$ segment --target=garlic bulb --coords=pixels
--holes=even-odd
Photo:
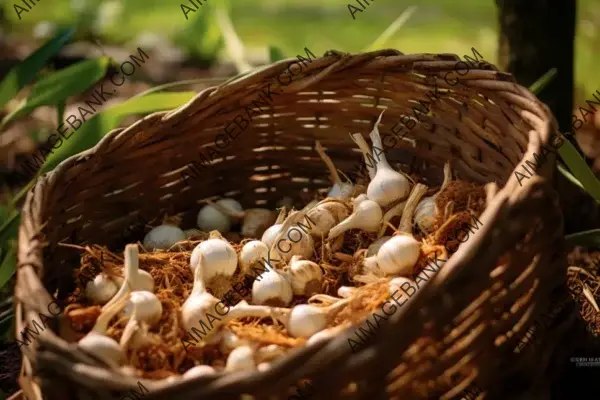
[[[315,246],[311,234],[306,233],[296,226],[291,226],[286,229],[285,224],[281,230],[286,233],[284,235],[280,232],[277,239],[271,249],[271,259],[276,260],[282,260],[283,262],[287,262],[291,259],[293,255],[299,255],[306,258],[311,258],[313,255]]]
[[[433,196],[429,196],[422,199],[415,209],[414,219],[421,231],[427,234],[432,232],[435,227],[436,218],[440,210],[437,209],[436,202],[437,196],[445,189],[452,179],[452,174],[450,164],[451,163],[447,162],[444,165],[444,179],[440,190]]]
[[[325,329],[318,332],[312,335],[306,342],[306,346],[309,346],[315,343],[321,342],[332,338],[342,331],[347,328],[349,324],[340,325]]]
[[[234,219],[243,217],[243,209],[240,203],[233,199],[227,198],[219,200],[215,203],[207,201],[208,204],[203,207],[199,212],[197,216],[197,225],[203,232],[208,232],[216,230],[224,234],[229,232]]]
[[[407,197],[410,191],[410,183],[404,174],[394,170],[389,164],[383,151],[383,147],[378,129],[378,124],[380,123],[383,113],[382,111],[370,135],[373,145],[373,151],[374,155],[378,160],[375,177],[370,182],[367,189],[367,197],[376,202],[383,208],[388,206]],[[379,149],[380,155],[377,154],[377,149]]]
[[[322,280],[323,274],[319,265],[309,260],[304,260],[299,256],[293,256],[290,262],[289,268],[286,272],[291,284],[292,290],[295,295],[311,296],[316,293],[320,292],[322,285]]]
[[[293,298],[293,294],[292,287],[286,279],[273,269],[270,269],[254,280],[252,287],[252,303],[280,307],[290,304]]]
[[[162,313],[162,305],[157,296],[153,293],[145,291],[136,291],[131,294],[130,298],[125,307],[124,314],[129,317],[129,321],[125,327],[120,340],[120,345],[125,353],[132,344],[135,349],[148,341],[148,325],[155,324],[160,320]]]
[[[316,205],[307,212],[307,219],[316,225],[311,226],[309,233],[313,238],[318,239],[324,236],[326,236],[333,227],[344,219],[348,217],[350,210],[343,202],[331,198],[327,198]]]
[[[293,307],[290,313],[287,328],[288,333],[294,337],[308,338],[327,327],[339,309],[347,304],[350,299],[344,299],[330,306],[324,307],[318,307],[306,304],[301,304]]]
[[[214,368],[210,366],[206,365],[198,365],[193,367],[184,373],[183,376],[184,379],[191,379],[202,376],[206,376],[216,374],[216,372]]]
[[[244,371],[253,371],[257,369],[256,364],[254,360],[254,350],[249,346],[242,346],[233,350],[229,355],[227,359],[225,370],[229,372]]]
[[[131,293],[129,301],[125,304],[124,313],[125,315],[131,318],[134,313],[136,314],[136,318],[147,323],[153,324],[159,321],[163,311],[161,302],[154,293],[146,291],[136,291]]]
[[[143,242],[144,248],[153,250],[160,249],[168,249],[178,242],[186,239],[185,233],[178,227],[171,225],[163,225],[165,224],[155,227],[145,235]]]
[[[260,241],[256,240],[251,241],[246,243],[242,248],[239,255],[239,262],[240,268],[243,273],[248,274],[253,266],[259,264],[268,258],[269,249],[266,244]]]
[[[353,209],[355,210],[359,204],[363,201],[368,199],[367,195],[364,193],[363,193],[352,199]]]
[[[181,307],[181,318],[183,327],[188,331],[195,327],[202,318],[206,318],[207,313],[216,309],[219,300],[206,291],[205,277],[204,273],[207,264],[204,253],[200,252],[197,266],[194,270],[194,282],[192,290],[189,296]],[[217,329],[213,329],[205,336],[205,340],[212,336]],[[223,318],[213,324],[220,326],[225,322]]]
[[[379,238],[370,244],[367,250],[366,256],[368,257],[377,254],[377,253],[383,244],[392,238],[392,236],[384,236]]]
[[[239,338],[236,334],[232,332],[228,329],[224,329],[220,334],[219,348],[222,354],[228,354],[236,348],[249,345],[250,343],[248,340]]]
[[[272,247],[274,242],[282,227],[284,221],[286,217],[287,211],[286,207],[282,207],[278,216],[274,224],[270,227],[266,229],[261,238],[261,241],[267,245],[270,249]]]
[[[354,185],[350,182],[346,183],[342,181],[334,164],[330,157],[325,153],[324,149],[319,141],[317,140],[315,145],[315,149],[323,161],[326,165],[334,185],[329,191],[327,197],[343,199],[349,199],[354,189]]]
[[[192,252],[190,260],[190,266],[193,272],[200,261],[200,255],[204,255],[205,263],[204,279],[208,281],[217,275],[232,276],[237,268],[237,256],[235,250],[227,240],[223,239],[219,232],[214,231],[210,233],[210,238],[197,245]]]
[[[123,363],[125,356],[119,344],[113,339],[106,336],[108,325],[111,319],[124,307],[125,303],[124,299],[123,299],[111,305],[100,313],[93,328],[88,334],[78,341],[78,347],[87,352],[93,355],[107,364],[115,368]]]
[[[92,301],[92,303],[101,305],[107,302],[117,293],[118,289],[117,283],[104,273],[101,273],[95,277],[93,281],[88,281],[85,287],[85,294],[86,298]]]
[[[375,255],[365,258],[364,265],[366,269],[377,275],[381,273],[387,274],[408,276],[412,274],[413,268],[420,256],[420,244],[412,235],[412,216],[417,204],[428,188],[424,185],[418,183],[413,189],[406,203],[405,211],[402,216],[399,228],[399,233],[383,243]]]
[[[255,358],[259,364],[266,361],[271,361],[284,355],[285,355],[285,348],[281,346],[275,344],[271,344],[263,347],[258,348],[255,353]]]
[[[372,200],[368,199],[363,201],[357,206],[355,211],[347,218],[329,231],[328,240],[331,240],[348,230],[353,229],[360,229],[367,232],[377,232],[381,224],[382,216],[382,210],[378,203]]]

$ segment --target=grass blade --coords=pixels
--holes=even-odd
[[[226,48],[239,73],[243,73],[252,70],[252,66],[245,61],[245,49],[235,30],[224,5],[220,1],[217,5],[216,14],[216,20],[221,29],[225,42]]]
[[[65,101],[68,97],[82,93],[104,76],[110,61],[108,57],[102,57],[98,59],[89,60],[80,62],[52,74],[38,81],[33,87],[28,96],[15,111],[5,117],[0,124],[0,131],[5,124],[23,115],[27,115],[38,107],[45,105],[56,105]]]
[[[574,177],[593,198],[598,202],[600,202],[600,183],[586,162],[573,145],[567,138],[563,136],[563,144],[558,149],[559,154]]]
[[[57,54],[62,47],[73,37],[76,29],[72,28],[60,32],[20,63],[9,71],[5,78],[0,83],[0,109],[4,107],[8,101],[15,97],[20,91],[25,86],[34,80],[40,70],[53,55]]]
[[[600,248],[600,229],[595,229],[593,230],[585,231],[567,235],[565,237],[565,241],[568,247],[575,246],[580,246],[590,248]]]
[[[9,244],[5,250],[0,256],[0,288],[4,287],[5,284],[10,281],[16,270],[16,256],[14,250],[12,249],[12,245]]]
[[[529,88],[529,89],[533,94],[537,95],[542,91],[544,87],[548,85],[552,79],[556,76],[557,72],[557,68],[552,68],[549,70],[543,75],[534,82]]]
[[[557,167],[559,171],[560,172],[570,181],[574,184],[578,186],[582,189],[585,190],[585,189],[581,183],[561,164],[557,164]]]
[[[410,6],[402,12],[398,18],[373,42],[362,51],[365,52],[381,49],[387,40],[395,34],[408,20],[416,10],[418,6]]]
[[[63,145],[51,154],[45,161],[40,170],[40,173],[45,173],[53,169],[61,162],[67,158],[90,148],[97,144],[102,137],[107,133],[118,126],[123,119],[129,115],[144,114],[148,114],[157,111],[171,110],[184,104],[193,98],[197,94],[194,92],[175,92],[173,93],[166,93],[152,94],[137,98],[131,99],[121,104],[108,108],[97,114],[83,124],[69,139],[64,141]]]

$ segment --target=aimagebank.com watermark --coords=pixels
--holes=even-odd
[[[571,356],[570,361],[576,363],[576,367],[600,367],[600,357],[572,357]]]

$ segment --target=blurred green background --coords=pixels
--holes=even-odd
[[[371,43],[411,4],[419,7],[402,28],[386,43],[386,47],[396,48],[406,53],[419,52],[449,52],[462,55],[475,46],[490,61],[496,63],[498,38],[497,9],[494,0],[441,0],[407,1],[375,0],[363,11],[355,14],[356,20],[352,19],[347,5],[357,3],[349,0],[235,0],[230,3],[230,15],[239,36],[250,53],[264,52],[266,44],[281,47],[287,55],[295,55],[306,46],[319,55],[330,48],[350,52],[358,52]],[[192,5],[187,1],[169,2],[162,0],[121,0],[101,1],[79,0],[53,0],[40,2],[18,19],[11,3],[3,5],[6,15],[11,24],[9,32],[29,35],[38,23],[45,21],[68,24],[75,22],[77,9],[94,4],[99,22],[98,34],[103,43],[130,44],[135,47],[135,38],[147,31],[173,39],[186,29],[198,12],[189,13],[190,20],[185,19],[180,4]],[[577,87],[583,89],[587,97],[600,86],[600,76],[597,72],[600,62],[600,0],[579,0],[578,5],[578,17],[575,66]],[[186,31],[190,41],[199,40],[192,31]],[[224,0],[208,0],[205,4],[218,2]]]

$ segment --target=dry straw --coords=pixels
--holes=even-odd
[[[308,378],[314,391],[310,399],[355,398],[383,398],[385,392],[393,398],[455,398],[471,384],[481,388],[488,398],[515,398],[514,376],[526,379],[537,389],[551,353],[560,341],[560,333],[547,332],[542,340],[545,350],[519,355],[514,350],[537,316],[546,311],[551,291],[562,283],[565,261],[562,252],[562,219],[551,182],[555,163],[553,156],[521,188],[512,172],[523,159],[529,159],[556,131],[556,121],[534,95],[488,63],[471,66],[457,87],[448,85],[444,78],[461,59],[452,54],[403,54],[393,49],[351,55],[333,51],[311,61],[291,85],[273,87],[282,93],[197,180],[186,182],[180,176],[201,150],[256,94],[256,90],[282,73],[294,60],[286,60],[217,87],[207,88],[181,109],[149,115],[125,129],[116,129],[105,136],[97,146],[64,162],[39,180],[27,195],[20,229],[16,298],[17,332],[45,310],[52,296],[60,301],[74,289],[73,272],[80,260],[72,249],[57,245],[77,229],[85,244],[105,244],[119,256],[124,245],[116,239],[140,214],[149,220],[160,215],[182,213],[183,221],[194,221],[201,199],[237,195],[244,206],[274,208],[283,195],[294,196],[300,209],[302,189],[325,189],[327,172],[312,148],[318,139],[341,170],[347,170],[361,157],[347,133],[368,132],[384,107],[386,121],[395,121],[410,113],[415,100],[423,100],[435,83],[441,96],[408,136],[417,143],[402,140],[385,154],[391,164],[400,163],[409,174],[435,180],[447,159],[459,178],[477,183],[496,182],[498,186],[489,184],[481,229],[471,236],[417,295],[378,331],[377,338],[353,355],[346,339],[354,334],[351,328],[333,339],[291,352],[265,373],[230,375],[219,374],[184,382],[164,391],[168,383],[128,376],[107,369],[46,328],[33,346],[23,346],[22,388],[31,400],[50,399],[110,399],[138,388],[138,380],[148,388],[148,399],[198,398],[207,399],[232,399],[248,393],[258,398],[286,398]],[[177,263],[167,257],[155,266],[176,269]],[[382,124],[382,134],[395,124]]]

